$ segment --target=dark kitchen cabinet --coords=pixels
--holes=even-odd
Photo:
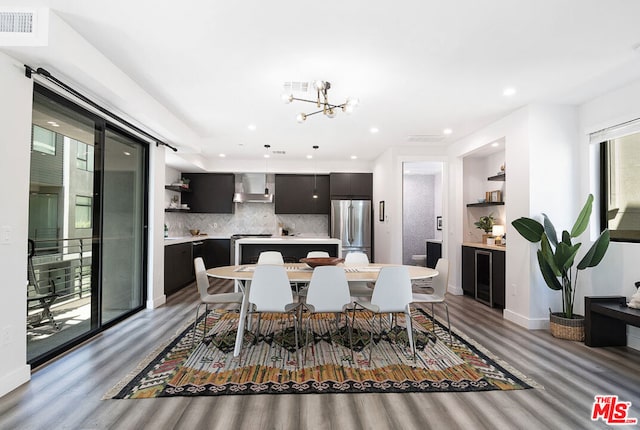
[[[372,173],[330,173],[330,195],[332,200],[341,199],[372,199],[373,189]]]
[[[462,286],[463,292],[490,306],[503,309],[505,305],[505,251],[480,247],[462,246]]]
[[[234,206],[232,201],[235,188],[235,178],[233,173],[183,173],[182,177],[189,179],[191,193],[184,193],[182,196],[182,203],[186,203],[189,207],[191,213],[233,213]]]
[[[285,174],[279,174],[275,176],[275,214],[330,214],[329,175],[307,175]],[[313,193],[315,187],[318,197],[314,200]]]
[[[165,245],[164,280],[164,289],[165,295],[169,295],[179,290],[194,281],[195,277],[193,261],[192,246],[192,242],[169,245]]]
[[[204,262],[207,269],[215,267],[226,266],[230,265],[230,239],[208,239],[205,240]]]

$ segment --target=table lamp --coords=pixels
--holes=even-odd
[[[494,235],[496,244],[501,244],[502,242],[502,237],[505,233],[505,229],[504,225],[494,225],[492,228],[492,235],[493,237]]]

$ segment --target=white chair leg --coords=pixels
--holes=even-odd
[[[405,316],[406,324],[408,339],[410,346],[411,351],[413,356],[414,362],[416,361],[416,349],[414,341],[412,326],[410,307],[407,304],[407,308],[405,311]]]
[[[448,327],[450,340],[450,348],[452,345],[452,335],[449,316],[448,306],[446,302],[444,302],[446,313]]]

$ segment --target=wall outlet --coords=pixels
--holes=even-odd
[[[12,243],[13,231],[11,227],[12,226],[6,226],[6,225],[1,227],[0,232],[0,243],[4,245],[8,245]]]
[[[0,330],[0,346],[8,346],[11,342],[11,326],[6,326]]]
[[[213,228],[216,229],[218,228],[218,224],[217,223],[213,223]]]

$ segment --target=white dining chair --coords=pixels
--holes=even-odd
[[[191,348],[193,348],[196,335],[196,328],[198,320],[199,310],[201,305],[205,304],[205,318],[202,338],[206,337],[207,329],[207,325],[206,318],[207,318],[209,305],[241,305],[243,298],[243,293],[226,293],[210,294],[208,293],[209,281],[204,263],[201,257],[194,258],[194,266],[196,278],[196,285],[199,293],[200,301],[196,308],[196,315],[192,331]]]
[[[415,361],[415,346],[413,342],[413,337],[411,321],[410,306],[412,299],[411,282],[407,266],[388,266],[381,269],[373,290],[372,299],[368,301],[356,300],[353,314],[352,327],[354,327],[355,317],[355,308],[360,307],[373,313],[370,330],[370,344],[369,365],[371,365],[373,346],[373,337],[376,315],[379,319],[380,327],[382,327],[383,314],[391,314],[395,315],[401,313],[405,315],[406,328],[412,355]],[[390,329],[393,325],[393,319],[397,322],[397,316],[390,321]]]
[[[328,252],[324,251],[309,251],[307,254],[306,258],[329,258],[330,256],[330,254]]]
[[[282,255],[279,251],[264,251],[259,254],[257,264],[260,265],[266,264],[279,265],[284,265],[284,259]]]
[[[307,292],[306,297],[306,301],[304,306],[308,311],[305,334],[305,350],[304,357],[305,363],[309,344],[309,334],[312,316],[322,313],[332,313],[336,314],[336,332],[339,332],[339,316],[347,311],[351,306],[352,302],[345,272],[342,267],[334,266],[322,266],[314,268]],[[353,350],[351,330],[348,330],[349,335],[350,349],[353,356]],[[345,319],[348,329],[348,315]],[[329,335],[331,338],[331,331]]]
[[[412,303],[422,303],[431,304],[432,332],[435,336],[435,324],[434,304],[444,304],[445,308],[448,328],[450,341],[450,346],[452,343],[452,337],[448,306],[446,302],[446,297],[448,284],[449,266],[448,259],[440,258],[437,262],[435,269],[439,273],[435,278],[434,276],[431,286],[433,290],[432,294],[416,293],[412,293]]]
[[[299,307],[299,303],[294,303],[292,290],[284,266],[280,265],[263,264],[256,266],[249,289],[250,314],[258,313],[258,320],[255,332],[256,338],[260,335],[260,330],[261,314],[265,313],[288,314],[293,317],[294,321],[296,355],[297,359],[299,346],[298,337],[298,319],[297,312]]]
[[[295,283],[296,293],[298,296],[302,297],[306,296],[306,294],[308,287],[308,283],[299,282]],[[329,258],[330,254],[325,251],[308,251],[306,258]]]
[[[362,252],[349,252],[345,257],[344,266],[350,267],[369,266],[369,260],[367,254]],[[355,298],[358,297],[371,298],[373,293],[373,289],[369,287],[367,282],[349,282],[349,287],[350,295]]]

